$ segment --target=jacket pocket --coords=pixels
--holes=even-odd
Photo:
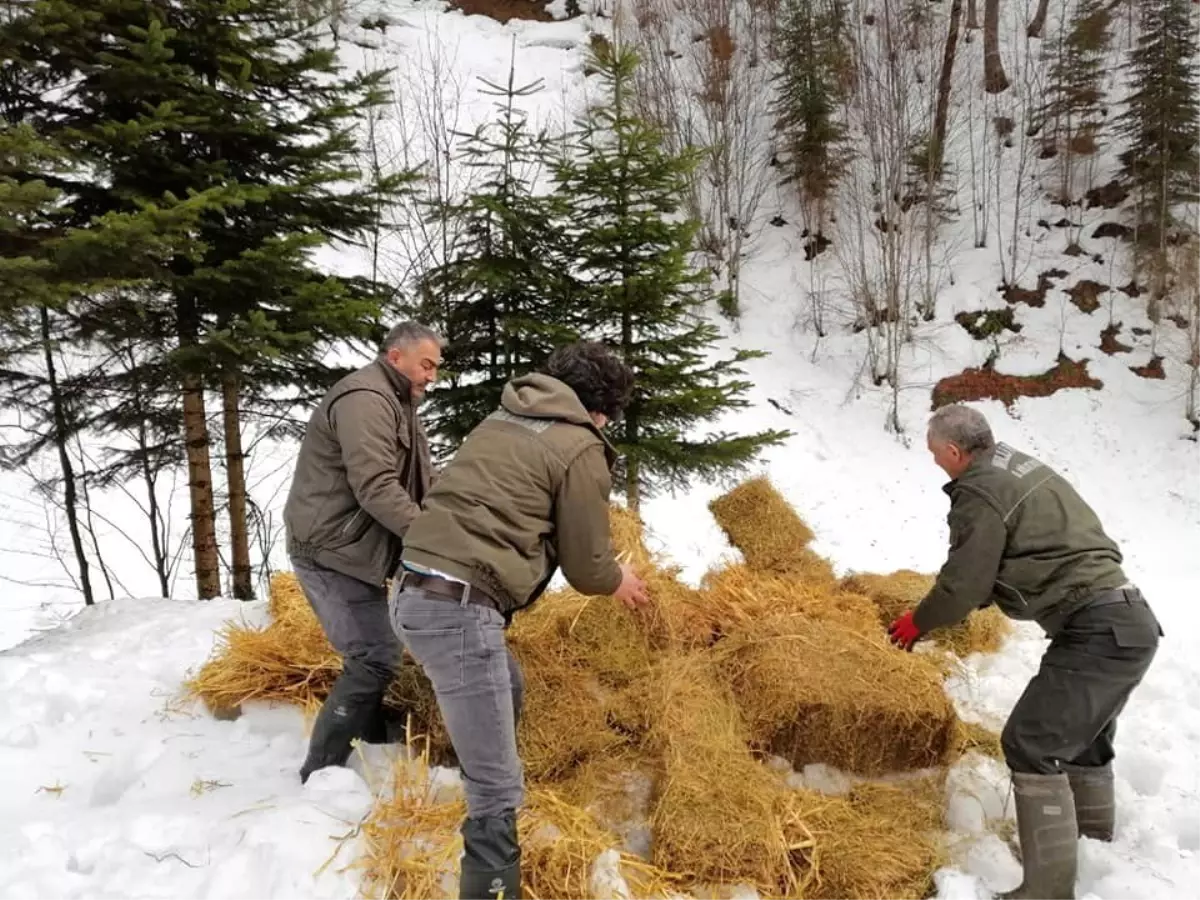
[[[1027,600],[1023,594],[1016,588],[1004,582],[997,579],[994,585],[994,594],[1001,600],[1006,601],[1024,610],[1028,609],[1029,605]]]
[[[354,513],[339,530],[336,545],[339,548],[350,546],[363,538],[371,526],[371,518],[367,512],[360,507]]]

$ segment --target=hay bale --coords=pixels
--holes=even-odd
[[[997,760],[1003,760],[1004,756],[1000,733],[983,724],[959,720],[956,727],[955,742],[957,756],[972,752],[979,753]]]
[[[720,665],[729,680],[756,745],[785,758],[797,768],[819,761],[850,772],[868,776],[935,766],[944,763],[953,751],[955,711],[943,688],[942,675],[934,663],[920,655],[899,652],[882,638],[865,635],[838,623],[794,615],[779,615],[758,621],[719,644]]]
[[[827,583],[836,580],[831,564],[808,547],[814,534],[765,476],[745,482],[709,504],[709,509],[732,545],[741,552],[747,565],[753,570],[789,574],[818,583]]]
[[[627,742],[627,737],[609,724],[605,707],[611,692],[588,663],[587,645],[576,639],[574,630],[582,620],[586,628],[600,629],[598,610],[607,600],[561,595],[547,597],[515,619],[509,635],[510,646],[521,665],[525,679],[524,708],[517,738],[527,777],[534,782],[561,778],[592,756],[613,751]],[[603,647],[598,639],[592,649],[603,659],[620,660],[624,646]],[[619,669],[619,663],[611,662],[609,669]],[[620,633],[619,625],[612,633]]]
[[[654,720],[647,744],[661,755],[661,770],[651,818],[653,863],[699,882],[750,883],[767,894],[795,895],[805,873],[795,865],[779,815],[788,791],[782,779],[758,762],[747,747],[748,732],[730,692],[721,684],[705,653],[665,661],[647,690],[652,698]]]
[[[236,707],[249,700],[273,700],[296,704],[310,711],[321,703],[341,670],[341,660],[330,645],[293,574],[280,572],[271,579],[269,607],[274,620],[263,629],[233,621],[226,623],[218,634],[214,653],[194,677],[185,682],[185,690],[202,700],[214,713]]]
[[[739,562],[708,573],[703,579],[701,605],[715,632],[722,635],[736,632],[764,618],[780,614],[800,614],[825,620],[839,622],[855,630],[871,633],[878,632],[878,615],[874,602],[862,595],[840,590],[830,582],[818,582],[793,575],[759,571]]]
[[[816,876],[807,896],[827,898],[925,898],[934,893],[933,873],[946,862],[947,856],[944,838],[944,775],[938,775],[889,784],[867,783],[856,785],[846,797],[827,798],[830,802],[815,808],[806,819],[818,849],[814,865]]]
[[[936,576],[902,568],[889,574],[853,573],[841,581],[843,589],[861,593],[871,598],[878,608],[879,621],[885,627],[907,610],[915,608],[926,596],[936,580]],[[998,608],[993,606],[973,612],[966,620],[948,629],[937,629],[928,636],[931,642],[963,658],[975,652],[996,653],[1012,629],[1011,623]]]

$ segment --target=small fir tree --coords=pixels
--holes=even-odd
[[[697,434],[695,427],[747,404],[739,363],[763,354],[740,351],[715,363],[709,357],[719,332],[703,315],[709,279],[690,267],[698,223],[680,216],[688,178],[696,164],[696,153],[670,154],[659,132],[634,114],[631,95],[637,59],[625,46],[594,45],[588,64],[604,84],[604,99],[589,109],[573,139],[574,153],[557,167],[556,181],[571,210],[566,232],[579,281],[575,309],[580,331],[616,347],[637,377],[635,394],[613,436],[624,461],[617,478],[632,510],[656,485],[683,486],[694,477],[709,477],[742,471],[765,447],[782,442],[787,432],[767,431],[749,435]]]
[[[1099,148],[1098,138],[1104,121],[1104,90],[1105,62],[1110,43],[1111,13],[1105,0],[1074,0],[1069,19],[1062,24],[1059,38],[1048,43],[1047,54],[1051,61],[1046,103],[1041,114],[1047,126],[1047,151],[1052,150],[1060,159],[1060,201],[1071,203],[1075,194],[1074,181],[1076,162],[1081,157],[1092,158]],[[1090,184],[1081,186],[1085,192]]]
[[[826,200],[831,196],[850,159],[849,134],[840,112],[852,83],[853,62],[844,0],[785,0],[775,47],[781,65],[775,80],[774,110],[782,143],[785,171],[784,182],[795,184],[805,210],[808,228],[815,234],[822,230]]]
[[[505,86],[484,81],[483,94],[496,97],[497,117],[471,134],[461,135],[460,163],[479,172],[468,195],[434,213],[445,217],[448,231],[459,236],[447,261],[426,273],[421,283],[423,317],[438,324],[447,340],[444,361],[446,385],[431,392],[429,426],[439,456],[449,453],[498,404],[505,382],[538,366],[558,344],[575,336],[568,323],[572,291],[560,233],[565,212],[561,196],[538,191],[538,175],[551,165],[557,144],[544,131],[534,133],[517,102],[542,90],[541,79],[517,86],[514,62]]]
[[[1137,206],[1138,269],[1148,277],[1151,315],[1156,319],[1158,307],[1169,291],[1172,280],[1169,249],[1177,239],[1172,232],[1192,227],[1176,218],[1177,207],[1200,200],[1200,173],[1196,164],[1200,145],[1200,78],[1197,74],[1198,39],[1187,0],[1150,0],[1142,5],[1139,37],[1130,59],[1132,90],[1118,124],[1129,145],[1121,157],[1124,175],[1132,182]]]
[[[1150,0],[1141,10],[1140,35],[1129,64],[1133,85],[1119,124],[1131,147],[1121,156],[1124,171],[1145,199],[1140,210],[1144,223],[1171,222],[1171,207],[1198,200],[1196,156],[1200,135],[1200,81],[1194,64],[1200,47],[1192,24],[1188,0]]]

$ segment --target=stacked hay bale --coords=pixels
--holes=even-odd
[[[836,580],[832,564],[809,547],[814,535],[783,497],[764,476],[745,482],[711,503],[709,509],[733,546],[740,550],[748,566],[755,571],[790,575],[811,584],[831,584]]]
[[[660,771],[651,819],[653,862],[701,884],[750,883],[767,896],[798,896],[808,868],[790,854],[791,843],[779,820],[787,790],[779,775],[766,768],[750,753],[748,733],[732,694],[722,683],[707,654],[699,653],[664,663],[662,673],[648,684],[653,722],[646,743],[660,759]]]
[[[829,562],[811,550],[812,533],[767,481],[756,479],[714,502],[711,509],[746,561],[708,574],[697,590],[648,550],[640,521],[623,509],[612,509],[613,544],[648,582],[653,602],[648,610],[630,612],[609,598],[584,597],[569,589],[549,594],[515,619],[508,639],[526,674],[526,704],[518,738],[529,787],[521,822],[527,896],[600,897],[610,890],[591,865],[604,850],[632,897],[716,891],[721,885],[750,884],[764,897],[925,896],[941,857],[942,786],[945,767],[966,748],[986,739],[960,724],[942,689],[942,673],[931,654],[902,654],[885,642],[876,583],[837,579]],[[190,685],[205,700],[235,703],[254,698],[314,705],[336,676],[339,665],[291,576],[278,576],[272,583],[272,622],[266,629],[227,628],[218,654]],[[427,771],[400,761],[393,795],[382,798],[368,824],[368,874],[383,897],[454,896],[462,799],[430,796]],[[428,681],[409,663],[388,698],[410,712],[413,734],[429,735],[432,762],[452,759]],[[814,761],[836,766],[860,779],[924,769],[935,775],[898,784],[859,783],[844,797],[793,787],[785,773],[766,764],[773,755],[798,769]]]

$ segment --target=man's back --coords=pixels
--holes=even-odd
[[[1044,463],[1001,442],[981,456],[948,488],[954,505],[975,504],[980,499],[1003,524],[1008,535],[995,586],[995,598],[1005,612],[1018,619],[1059,618],[1094,592],[1118,587],[1126,581],[1121,554],[1115,542],[1105,532],[1096,514],[1068,481]]]
[[[609,593],[620,584],[621,573],[613,558],[608,523],[609,468],[614,454],[569,386],[544,374],[521,376],[506,386],[500,407],[469,435],[426,498],[424,508],[406,534],[404,562],[472,583],[497,599],[507,615],[533,601],[542,592],[559,564],[570,582],[583,593]]]

